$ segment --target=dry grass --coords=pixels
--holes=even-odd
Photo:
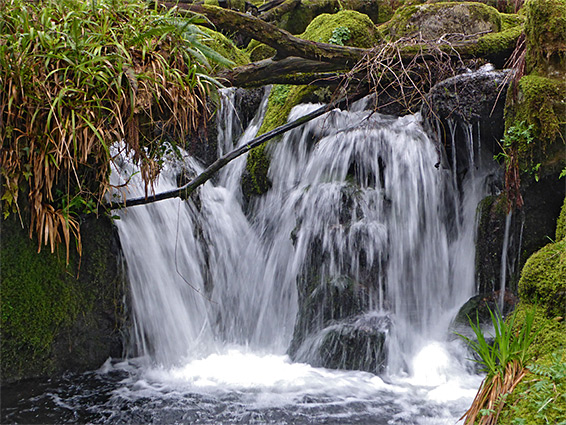
[[[471,37],[458,34],[446,34],[442,39],[433,41],[424,39],[419,35],[403,38],[377,46],[368,52],[364,57],[346,76],[343,88],[346,89],[356,83],[368,84],[371,92],[375,94],[376,103],[381,108],[394,103],[399,105],[404,110],[411,113],[419,111],[422,103],[427,101],[426,95],[431,87],[437,82],[458,74],[470,64],[464,63],[457,51],[452,48],[452,43]]]
[[[53,252],[59,242],[64,242],[68,253],[73,234],[80,254],[79,216],[83,213],[95,210],[109,187],[111,157],[109,147],[114,142],[123,140],[140,166],[147,190],[159,172],[164,149],[163,139],[181,140],[202,122],[207,113],[205,98],[212,85],[205,75],[208,55],[200,43],[201,33],[194,24],[203,18],[177,18],[172,10],[164,16],[138,0],[110,0],[86,1],[72,0],[27,2],[23,0],[10,0],[3,3],[0,14],[0,126],[3,205],[4,215],[20,211],[19,194],[26,194],[29,202],[30,234],[37,234],[40,247],[48,244]]]

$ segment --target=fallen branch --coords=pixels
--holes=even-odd
[[[200,174],[188,183],[176,189],[156,194],[141,198],[128,199],[122,202],[114,202],[103,204],[104,209],[111,210],[146,204],[177,197],[183,199],[187,199],[194,190],[209,180],[218,171],[233,160],[254,148],[259,146],[269,140],[288,131],[298,127],[322,115],[331,110],[345,106],[352,102],[361,98],[366,93],[357,93],[355,94],[321,107],[314,111],[306,115],[255,138],[245,145],[238,148],[218,159]]]

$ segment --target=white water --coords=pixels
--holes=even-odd
[[[458,309],[474,292],[474,210],[482,194],[482,175],[473,171],[463,185],[463,196],[455,190],[456,180],[450,172],[435,168],[438,158],[433,144],[421,128],[418,116],[391,118],[365,112],[361,103],[353,112],[334,111],[286,135],[283,140],[270,148],[272,157],[269,176],[274,185],[267,195],[252,204],[248,217],[243,212],[239,181],[245,165],[245,156],[226,167],[213,183],[208,181],[191,201],[170,200],[121,212],[122,219],[117,222],[131,280],[138,352],[144,357],[136,373],[115,396],[120,398],[159,397],[183,397],[195,393],[233,400],[255,409],[303,405],[306,396],[325,406],[320,414],[327,418],[350,414],[352,402],[364,402],[364,412],[388,423],[454,423],[474,395],[480,379],[467,373],[464,349],[458,341],[449,342],[448,325]],[[385,380],[365,372],[333,371],[292,362],[285,354],[293,336],[299,301],[297,286],[314,266],[317,276],[312,283],[322,289],[329,278],[344,276],[364,287],[368,311],[388,316],[392,324],[387,337],[388,360]],[[221,119],[225,122],[218,150],[225,153],[233,148],[231,123],[235,122],[228,94]],[[154,191],[173,189],[181,164],[169,163]],[[239,145],[253,138],[261,122],[259,115],[239,140]],[[143,188],[135,175],[128,186],[129,198],[143,195]],[[290,119],[306,114],[318,105],[303,105],[293,109]],[[303,341],[302,354],[326,324],[322,320],[314,335]],[[186,157],[184,166],[198,173],[202,166]],[[125,163],[122,172],[122,182],[136,171]],[[395,406],[389,413],[380,413],[373,403]],[[474,166],[474,149],[471,139],[469,154]]]

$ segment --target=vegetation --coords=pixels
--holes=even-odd
[[[79,215],[90,212],[108,190],[112,155],[109,147],[115,142],[123,140],[141,166],[142,176],[149,188],[159,172],[161,159],[167,149],[164,138],[173,143],[180,141],[201,123],[206,115],[205,97],[213,81],[205,75],[212,62],[230,63],[202,42],[208,37],[196,25],[205,21],[199,16],[180,18],[173,12],[161,13],[139,0],[110,0],[88,1],[73,0],[28,2],[23,0],[4,1],[0,15],[0,72],[2,105],[0,127],[2,146],[3,210],[5,214],[17,212],[22,220],[20,195],[28,195],[31,234],[37,235],[40,249],[43,244],[50,246],[52,253],[59,242],[64,242],[68,252],[73,233],[80,253]]]
[[[474,323],[470,318],[470,324],[477,339],[473,339],[460,335],[479,358],[476,361],[487,375],[481,385],[471,406],[464,415],[464,424],[494,425],[498,423],[498,419],[505,403],[505,398],[511,393],[526,374],[526,365],[528,349],[537,335],[533,331],[534,311],[527,312],[523,325],[517,332],[514,328],[515,316],[514,314],[507,323],[500,315],[490,311],[493,326],[495,331],[493,343],[488,342],[484,336],[479,323]]]

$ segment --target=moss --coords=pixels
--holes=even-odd
[[[521,170],[528,170],[540,163],[542,164],[541,173],[546,174],[563,168],[566,161],[566,153],[564,147],[566,135],[566,84],[560,79],[547,78],[534,75],[528,75],[521,78],[518,85],[518,95],[516,101],[508,104],[506,111],[506,128],[523,123],[527,126],[531,126],[531,132],[534,138],[534,142],[521,144],[516,147],[519,154],[519,166]]]
[[[323,14],[316,17],[309,25],[303,34],[301,34],[301,38],[318,42],[328,43],[332,37],[335,30],[340,27],[347,28],[350,33],[350,38],[344,41],[344,45],[363,48],[371,48],[380,41],[381,37],[377,28],[368,16],[353,10],[346,10],[333,14]]]
[[[538,308],[527,302],[522,302],[518,307],[515,325],[519,328],[524,324],[525,311],[535,309],[533,328],[537,335],[527,354],[529,360],[526,367],[535,373],[528,373],[508,397],[498,423],[504,425],[518,424],[535,425],[558,424],[564,417],[566,404],[560,401],[566,401],[566,378],[563,371],[561,376],[550,374],[553,370],[563,370],[566,359],[566,325],[564,321],[549,318],[546,314],[544,308]],[[559,397],[553,402],[543,406],[552,395]]]
[[[67,266],[64,252],[52,254],[46,248],[37,254],[37,241],[29,239],[28,232],[21,228],[14,216],[1,222],[2,236],[0,254],[2,267],[1,304],[1,339],[2,379],[4,383],[18,379],[42,376],[51,376],[68,370],[83,371],[98,367],[110,356],[120,356],[122,352],[122,341],[120,331],[125,319],[123,304],[124,277],[118,263],[119,249],[113,234],[113,227],[108,217],[88,217],[81,225],[83,244],[83,255],[81,259],[73,252]]]
[[[36,373],[48,373],[53,367],[49,357],[50,348],[60,328],[71,323],[76,317],[84,301],[80,296],[71,270],[67,270],[64,259],[50,254],[46,248],[37,254],[37,242],[31,240],[21,231],[16,230],[17,224],[13,218],[2,224],[2,239],[0,255],[0,262],[2,266],[2,284],[0,288],[1,305],[2,361],[2,376],[23,376],[29,367]]]
[[[499,56],[507,58],[509,52],[513,51],[515,48],[517,40],[523,31],[523,26],[519,25],[504,30],[500,32],[492,33],[482,36],[478,41],[476,48],[476,54],[479,56],[483,56],[490,61],[497,60]]]
[[[556,236],[555,235],[556,241],[560,241],[566,237],[566,199],[565,197],[563,205],[561,209],[561,212],[557,221]]]
[[[301,86],[275,85],[272,89],[268,101],[268,105],[264,119],[258,132],[258,136],[268,132],[286,123],[288,115],[293,107],[303,102],[305,98],[316,90],[316,87]],[[247,196],[252,195],[260,195],[266,192],[272,186],[267,176],[270,160],[269,156],[266,150],[266,143],[260,146],[251,150],[247,158],[246,171],[248,181],[244,181],[244,191]]]
[[[505,31],[512,28],[523,25],[527,18],[523,15],[509,13],[500,13],[501,23],[501,31]]]
[[[562,77],[566,74],[566,0],[528,0],[525,5],[527,20],[525,30],[527,38],[526,72],[549,76]]]
[[[218,32],[204,27],[199,28],[208,35],[209,39],[204,41],[206,45],[227,59],[233,62],[235,66],[245,65],[250,62],[250,58],[248,54],[237,47],[229,38]]]
[[[566,239],[562,239],[561,241],[547,245],[532,255],[527,261],[522,271],[519,283],[519,292],[521,299],[533,303],[537,302],[546,309],[548,316],[552,318],[556,316],[566,316]]]
[[[313,19],[322,14],[334,14],[341,11],[352,10],[357,11],[366,15],[375,23],[380,23],[389,20],[393,12],[393,8],[396,3],[388,0],[304,0],[290,10],[282,14],[278,14],[275,10],[270,11],[270,20],[275,21],[279,27],[288,31],[293,34],[300,34],[304,32]]]
[[[252,40],[247,47],[245,51],[249,54],[250,61],[254,62],[273,57],[276,53],[276,50],[273,48],[257,41],[256,40]]]

